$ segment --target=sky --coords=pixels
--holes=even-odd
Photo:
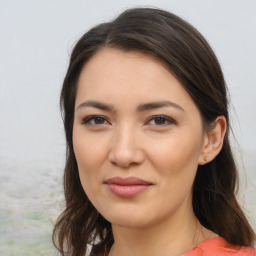
[[[252,0],[241,1],[235,0],[175,0],[127,1],[119,0],[101,1],[97,0],[91,1],[46,0],[42,1],[26,0],[0,0],[0,29],[1,33],[0,48],[0,192],[4,190],[15,196],[21,193],[34,193],[39,197],[44,191],[37,182],[47,182],[44,175],[48,172],[54,172],[55,177],[60,177],[64,166],[65,144],[62,123],[59,108],[59,95],[61,86],[67,67],[69,58],[72,48],[81,35],[93,26],[101,22],[108,21],[126,8],[138,6],[152,6],[165,9],[180,16],[192,24],[203,34],[214,50],[221,64],[230,92],[231,101],[230,108],[234,133],[237,141],[233,145],[241,170],[242,177],[247,176],[248,182],[244,187],[249,187],[246,192],[251,204],[255,204],[256,182],[256,138],[255,134],[256,116],[256,1]]]

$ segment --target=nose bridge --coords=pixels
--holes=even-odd
[[[142,162],[144,157],[143,156],[143,151],[141,147],[138,142],[138,131],[134,125],[130,124],[122,124],[116,128],[112,139],[110,155],[110,160],[116,164],[122,166],[122,167],[126,167],[133,163],[134,164],[138,164]]]

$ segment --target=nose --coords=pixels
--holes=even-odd
[[[140,142],[138,134],[136,137],[136,132],[131,129],[127,128],[123,128],[113,134],[113,136],[111,144],[111,148],[109,154],[109,159],[112,163],[113,164],[123,168],[125,168],[129,167],[133,165],[137,165],[142,164],[145,158],[145,153]]]

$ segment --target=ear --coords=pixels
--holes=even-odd
[[[219,153],[221,150],[223,145],[223,141],[226,133],[227,126],[226,122],[226,118],[223,116],[219,116],[211,123],[205,133],[202,150],[198,160],[198,164],[201,165],[207,164],[207,163],[212,161]]]

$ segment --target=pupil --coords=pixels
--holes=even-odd
[[[98,124],[102,124],[104,121],[102,117],[96,117],[95,119],[95,123]]]
[[[165,119],[161,117],[157,117],[155,121],[156,124],[164,124],[165,123]]]

